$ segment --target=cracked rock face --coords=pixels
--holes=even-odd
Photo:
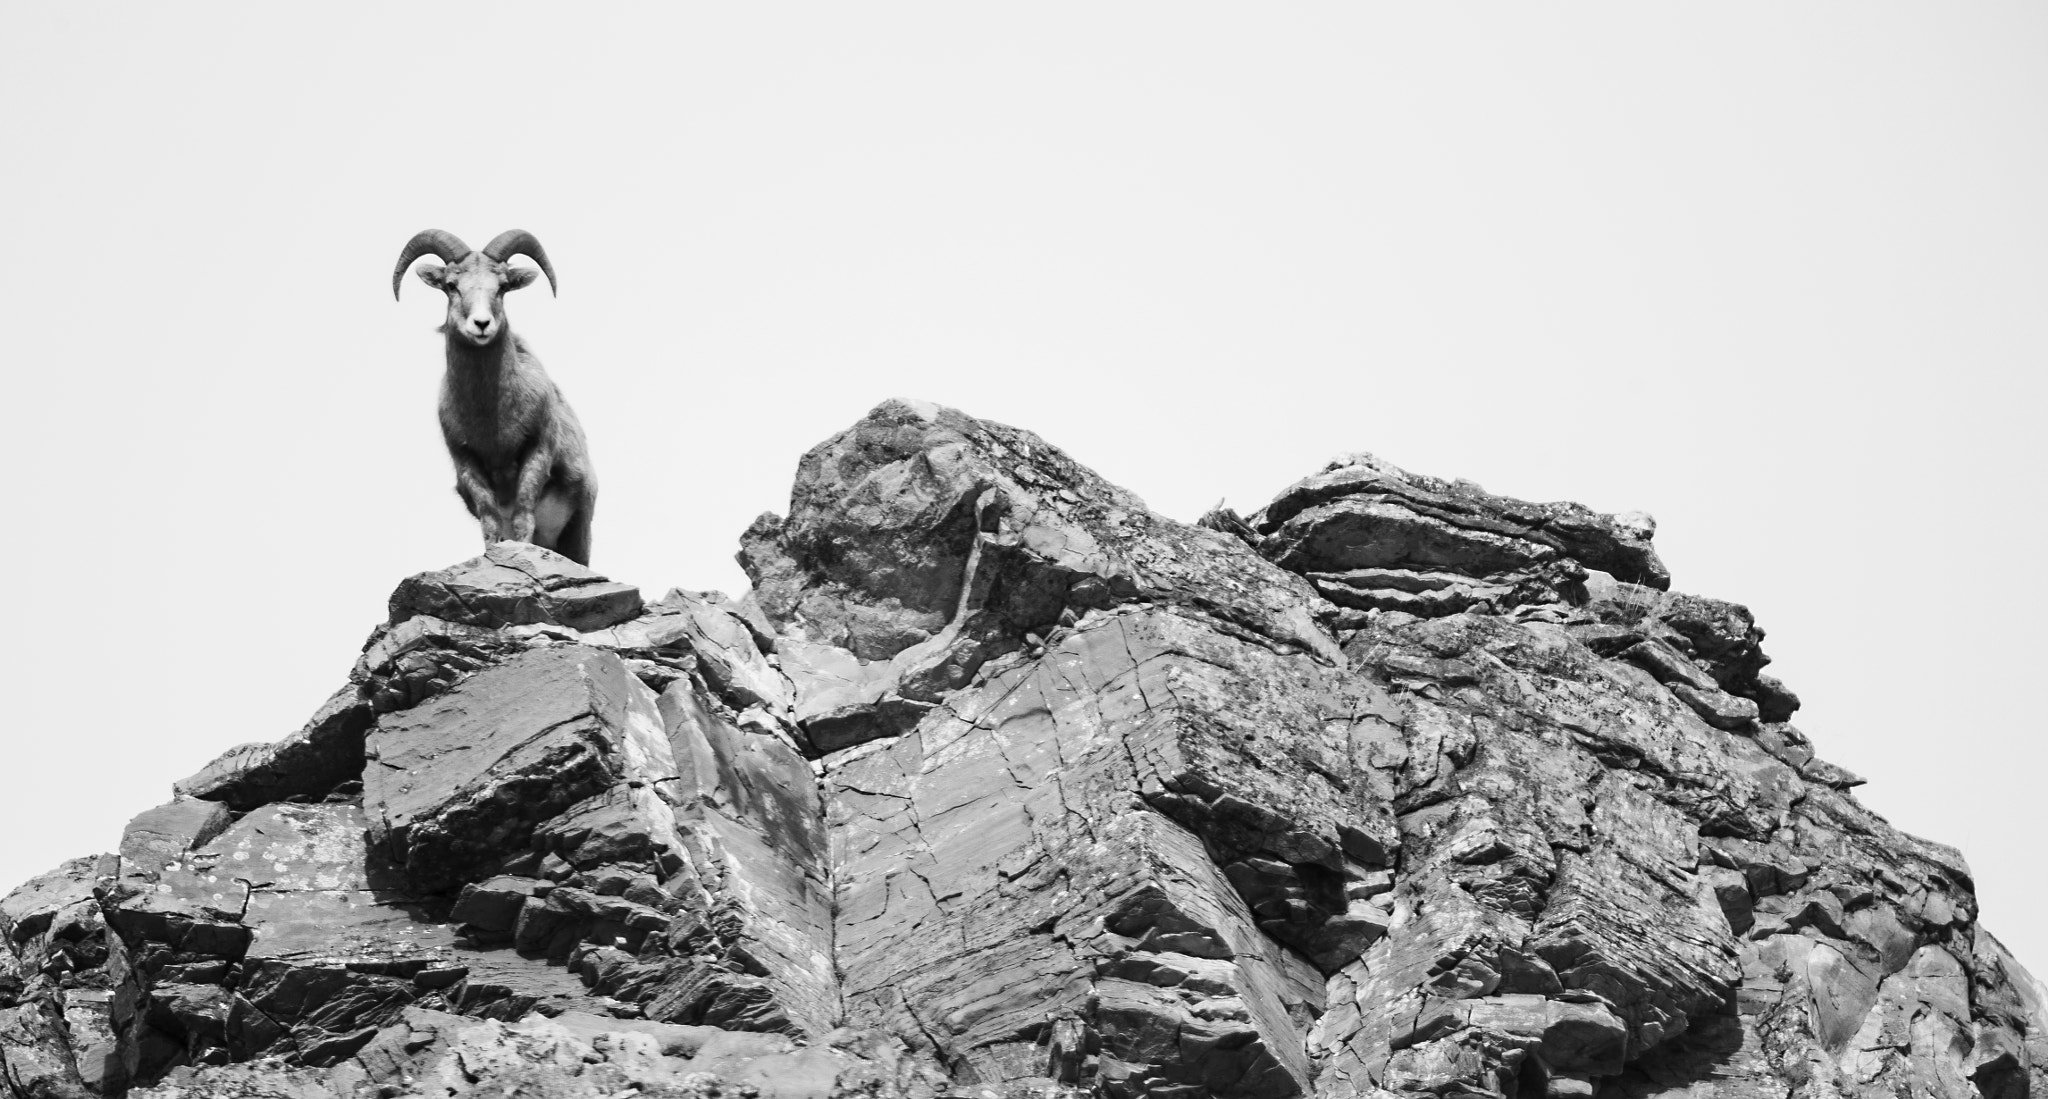
[[[74,860],[0,898],[0,1081],[20,1098],[510,1094],[844,1097],[1245,1096],[1917,1096],[2000,1099],[2048,1095],[2048,993],[1976,920],[1969,870],[1953,850],[1897,832],[1846,792],[1861,780],[1819,758],[1744,606],[1672,591],[1647,518],[1513,500],[1353,454],[1285,490],[1261,512],[1173,523],[1030,433],[919,402],[889,401],[803,458],[787,517],[763,516],[741,537],[750,593],[672,592],[657,601],[543,550],[514,544],[402,583],[343,686],[289,737],[230,749],[131,821],[114,854]]]

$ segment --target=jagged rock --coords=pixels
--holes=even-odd
[[[758,706],[776,713],[788,713],[793,705],[793,692],[787,678],[766,659],[773,647],[742,614],[725,602],[714,602],[698,594],[675,589],[649,609],[659,612],[671,612],[698,664],[708,686],[738,711]]]
[[[374,715],[412,707],[436,696],[476,671],[504,662],[533,646],[537,642],[515,630],[499,630],[461,624],[418,614],[394,625],[380,627],[371,637],[351,674],[357,695]]]
[[[1771,661],[1760,646],[1765,635],[1745,606],[1619,581],[1603,572],[1587,572],[1588,603],[1570,622],[1573,637],[1607,656],[1639,646],[1631,657],[1672,685],[1672,689],[1717,727],[1734,730],[1753,722],[1784,723],[1799,706],[1798,697],[1760,669]]]
[[[1724,730],[1746,729],[1754,725],[1759,717],[1758,705],[1749,699],[1732,696],[1721,690],[1714,680],[1669,645],[1656,638],[1650,638],[1636,643],[1621,653],[1622,658],[1638,664],[1662,682],[1682,701],[1709,724]]]
[[[692,918],[671,929],[676,952],[698,959],[687,976],[694,995],[668,995],[661,1016],[692,1023],[707,1018],[722,995],[751,1000],[751,994],[724,990],[748,985],[739,977],[758,977],[772,996],[772,1006],[757,1013],[754,1029],[786,1029],[816,1036],[830,1030],[843,1015],[839,977],[835,971],[834,911],[827,834],[809,764],[789,743],[728,721],[698,693],[673,684],[660,698],[660,708],[677,765],[676,797],[699,886]]]
[[[1030,433],[926,403],[887,401],[852,428],[814,449],[801,461],[787,520],[764,516],[747,531],[740,556],[765,615],[792,639],[843,649],[859,662],[887,667],[807,678],[790,660],[799,653],[777,646],[798,689],[798,711],[832,714],[840,730],[829,743],[848,746],[865,736],[896,735],[990,659],[1026,646],[1088,610],[1139,601],[1186,607],[1283,649],[1314,652],[1334,661],[1335,645],[1314,620],[1312,594],[1302,580],[1264,565],[1237,539],[1154,517],[1132,494],[1109,484]],[[852,704],[888,711],[852,734],[853,718],[837,700],[850,683]],[[819,689],[835,694],[830,706],[813,701]]]
[[[220,802],[237,811],[246,811],[274,801],[295,797],[322,797],[345,783],[361,777],[363,740],[372,718],[372,710],[353,683],[332,695],[299,731],[275,743],[250,743],[231,748],[199,771],[172,784],[178,795]]]
[[[352,1099],[360,1094],[491,1095],[541,1095],[563,1099],[609,1099],[622,1095],[648,1094],[687,1099],[850,1099],[853,1095],[889,1099],[934,1091],[899,1048],[876,1036],[845,1033],[829,1044],[802,1046],[785,1038],[568,1013],[507,1024],[415,1008],[379,1034],[355,1059],[323,1074],[272,1061],[180,1072],[158,1087],[135,1093],[139,1099],[243,1099],[250,1096],[278,1096],[293,1099]]]
[[[0,899],[0,936],[19,961],[23,972],[51,976],[57,973],[90,970],[105,963],[104,927],[94,893],[101,878],[112,869],[113,861],[103,855],[74,859],[21,885]]]
[[[441,904],[412,892],[394,870],[367,847],[365,814],[356,804],[270,805],[249,814],[217,836],[178,850],[160,825],[192,803],[175,803],[137,818],[123,844],[123,873],[111,896],[110,917],[137,953],[137,968],[151,984],[143,1011],[150,1027],[190,1060],[216,1049],[236,1058],[287,1054],[301,1063],[323,1065],[345,1058],[409,1004],[457,1000],[474,1012],[507,998],[530,1008],[544,1000],[582,1002],[580,986],[523,974],[546,964],[475,949],[459,939]]]
[[[17,1099],[84,1099],[91,1095],[79,1073],[68,1038],[61,1027],[36,1004],[0,1009],[0,1077]]]
[[[1430,617],[1462,611],[1478,605],[1509,607],[1540,601],[1541,596],[1527,596],[1522,589],[1531,582],[1542,583],[1534,574],[1514,573],[1478,580],[1455,573],[1391,568],[1363,568],[1340,572],[1305,572],[1319,594],[1341,607],[1363,610],[1394,610]]]
[[[217,803],[187,798],[180,798],[134,817],[125,827],[119,854],[123,866],[135,872],[176,872],[188,851],[207,843],[227,829],[233,818],[225,807]]]
[[[814,754],[825,754],[884,736],[899,735],[911,729],[933,706],[931,702],[902,698],[897,692],[904,672],[892,661],[866,661],[836,646],[785,638],[777,640],[775,650],[794,688],[792,719],[803,731],[807,745]]]
[[[289,1050],[311,1063],[328,1063],[414,997],[409,978],[453,955],[453,936],[420,932],[433,927],[421,906],[391,892],[394,880],[376,880],[364,849],[364,817],[356,805],[276,805],[254,811],[208,843],[190,850],[152,850],[150,861],[129,863],[125,852],[140,847],[135,830],[124,844],[123,876],[113,895],[111,918],[138,953],[138,968],[151,980],[154,1009],[174,1037],[220,1042],[240,1057]],[[233,991],[193,980],[195,963],[208,956],[220,962],[208,974],[221,981],[231,964],[240,975]]]
[[[699,593],[676,589],[646,608],[644,615],[611,628],[586,632],[557,627],[533,626],[509,632],[534,636],[544,635],[616,651],[660,667],[659,680],[644,673],[640,677],[657,691],[695,672],[698,683],[736,710],[759,709],[781,722],[788,720],[795,700],[791,683],[770,658],[775,644],[749,603],[729,601],[718,592]]]
[[[420,574],[403,582],[390,599],[390,621],[393,626],[421,613],[463,625],[493,627],[541,623],[557,624],[579,630],[597,630],[633,619],[642,612],[642,599],[636,587],[611,581],[554,552],[525,543],[501,542],[491,545],[484,554],[449,569]]]
[[[1504,574],[1530,577],[1545,573],[1559,589],[1582,576],[1577,569],[1595,569],[1661,589],[1669,586],[1669,576],[1650,545],[1656,525],[1645,515],[1604,516],[1572,503],[1535,504],[1490,494],[1474,484],[1415,475],[1362,452],[1332,461],[1323,471],[1288,488],[1249,521],[1262,553],[1288,568],[1305,573],[1341,573],[1353,570],[1439,571],[1481,579]]]
[[[132,1011],[136,993],[126,949],[110,930],[97,896],[119,864],[114,856],[72,860],[0,899],[0,935],[11,953],[0,969],[0,1068],[20,1094],[60,1095],[117,1094],[127,1087],[135,1060],[121,1040],[122,1014]],[[166,813],[151,819],[175,831]]]
[[[652,695],[613,654],[572,644],[538,648],[482,672],[424,705],[384,716],[368,735],[363,800],[374,844],[385,850],[418,888],[430,892],[451,890],[496,868],[508,851],[523,848],[536,825],[621,781],[641,783],[639,797],[651,814],[663,814],[651,785],[674,776]]]
[[[1979,927],[1972,938],[1971,1016],[1976,1040],[1971,1051],[1971,1079],[1985,1099],[2017,1099],[2021,1096],[2048,1094],[2048,1031],[2038,1023],[2048,1008],[2048,987],[2019,965],[1995,937]]]
[[[1820,759],[1812,759],[1798,767],[1801,777],[1811,782],[1837,789],[1848,789],[1865,784],[1867,780],[1835,764]]]
[[[541,880],[502,875],[465,886],[449,918],[473,930],[508,936],[515,930],[521,910],[529,897],[544,896],[553,889],[553,883]]]
[[[1741,605],[1670,591],[1646,519],[1508,499],[1355,455],[1296,485],[1247,521],[1219,507],[1192,527],[1159,518],[1034,435],[928,405],[893,400],[804,457],[786,521],[765,516],[742,539],[753,591],[737,599],[679,590],[654,603],[543,551],[512,545],[403,584],[343,686],[298,734],[229,752],[129,824],[117,854],[71,861],[0,900],[0,1077],[12,1099],[108,1099],[133,1086],[164,1097],[467,1094],[892,1097],[1378,1096],[1623,1099],[1701,1095],[2016,1099],[2048,1093],[2048,992],[1977,923],[1970,873],[1955,851],[1899,833],[1844,792],[1861,780],[1817,756]]]
[[[1316,1010],[1322,981],[1308,962],[1261,934],[1262,921],[1287,938],[1305,938],[1346,906],[1341,886],[1353,857],[1382,854],[1370,831],[1360,792],[1313,768],[1320,764],[1347,776],[1348,761],[1322,744],[1316,663],[1218,633],[1200,618],[1160,609],[1094,613],[1039,660],[1013,663],[906,738],[832,760],[827,805],[833,832],[844,837],[838,943],[851,1019],[881,1022],[935,1043],[948,1063],[966,1063],[986,1083],[1028,1075],[1010,1050],[1044,1045],[1048,1014],[1074,1012],[1101,1050],[1099,1069],[1117,1095],[1176,1084],[1208,1085],[1220,1094],[1285,1095],[1308,1084],[1292,1018]],[[1206,840],[1220,862],[1262,855],[1300,893],[1330,886],[1323,909],[1263,888],[1249,906],[1203,848]],[[997,983],[980,976],[993,971],[1014,975]],[[1254,912],[1276,901],[1267,921]]]

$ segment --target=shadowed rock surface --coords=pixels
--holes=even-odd
[[[889,401],[803,458],[787,516],[763,515],[741,538],[750,593],[640,592],[518,543],[402,583],[343,686],[293,735],[229,750],[131,822],[114,853],[70,862],[0,898],[0,1078],[20,1098],[466,1095],[879,1097],[1700,1096],[2048,1096],[2048,993],[1977,923],[1969,871],[1954,850],[1897,832],[1846,792],[1861,780],[1816,756],[1746,607],[1671,591],[1648,518],[1513,500],[1353,454],[1285,490],[1261,512],[1173,523],[1030,433],[918,402]]]

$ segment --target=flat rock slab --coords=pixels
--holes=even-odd
[[[123,849],[145,851],[148,861],[124,862],[121,883],[125,897],[113,906],[114,919],[143,937],[190,951],[239,956],[252,963],[268,961],[385,969],[424,968],[452,945],[451,930],[429,921],[398,887],[396,874],[376,868],[364,839],[366,819],[359,806],[281,804],[259,808],[196,849],[176,852],[145,843],[157,833],[132,832]],[[182,924],[204,924],[227,948],[212,950],[179,932]],[[147,822],[160,810],[137,819]]]
[[[169,869],[182,860],[186,852],[215,838],[229,826],[233,818],[226,807],[218,803],[190,798],[180,798],[137,815],[125,826],[119,853],[124,865]]]
[[[399,865],[414,888],[441,893],[489,874],[506,856],[524,848],[537,824],[626,777],[657,783],[674,774],[654,697],[613,653],[578,645],[554,645],[528,651],[501,665],[480,672],[426,704],[382,717],[368,737],[364,795],[372,840]]]
[[[637,617],[643,609],[638,588],[609,580],[559,554],[525,543],[500,541],[478,557],[446,569],[419,574],[402,582],[390,597],[390,622],[394,625],[420,613],[464,625],[491,627],[546,623],[587,631],[608,628]]]
[[[255,931],[245,959],[252,963],[274,960],[299,965],[335,965],[394,973],[414,972],[445,960],[454,943],[453,928],[431,919],[427,911],[408,897],[396,875],[365,844],[366,818],[360,807],[346,804],[309,806],[285,804],[265,807],[246,816],[209,848],[223,857],[218,865],[250,884],[243,921]]]

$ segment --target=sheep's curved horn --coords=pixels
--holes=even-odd
[[[495,261],[502,262],[516,255],[524,255],[534,260],[547,276],[552,294],[557,293],[556,276],[541,244],[530,232],[515,229],[502,232],[483,248],[483,254]]]
[[[399,297],[403,276],[412,263],[423,255],[432,254],[448,263],[458,262],[472,251],[460,238],[444,230],[428,229],[415,234],[407,243],[402,251],[393,273],[392,283],[395,299]]]

